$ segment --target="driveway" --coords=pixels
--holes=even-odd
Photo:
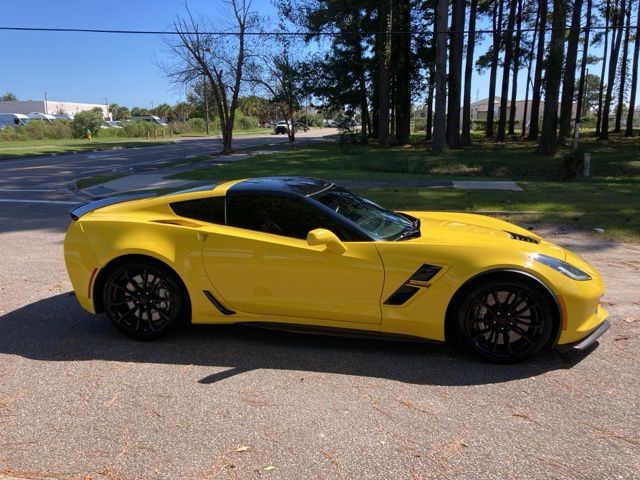
[[[247,328],[207,326],[194,327],[155,342],[135,342],[120,335],[104,317],[87,315],[72,297],[62,258],[63,233],[69,218],[62,205],[0,204],[0,454],[0,478],[147,479],[494,479],[517,478],[566,479],[635,479],[640,477],[639,355],[640,311],[640,246],[609,242],[599,237],[549,228],[540,230],[551,240],[575,249],[600,269],[609,285],[605,299],[614,324],[598,346],[585,354],[562,357],[549,352],[520,365],[496,366],[445,346],[345,339],[260,331]]]

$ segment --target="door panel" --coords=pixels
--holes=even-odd
[[[232,227],[216,226],[209,230],[203,252],[203,259],[206,271],[215,289],[223,296],[223,300],[232,308],[249,313],[313,318],[352,322],[380,324],[380,298],[384,281],[383,265],[373,242],[346,242],[347,252],[341,255],[326,251],[324,246],[311,247],[303,240]]]

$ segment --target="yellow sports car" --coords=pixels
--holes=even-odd
[[[463,340],[480,355],[497,362],[515,362],[546,348],[585,349],[610,327],[605,309],[599,304],[605,288],[599,273],[583,259],[527,230],[501,220],[480,215],[442,212],[390,211],[335,184],[320,179],[296,177],[267,177],[234,181],[166,195],[116,197],[87,203],[74,209],[64,244],[66,265],[79,303],[91,313],[104,312],[123,333],[136,338],[152,338],[185,321],[195,323],[238,323],[290,330],[436,340]]]

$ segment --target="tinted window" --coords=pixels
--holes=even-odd
[[[227,224],[231,226],[301,239],[306,239],[308,232],[317,228],[324,228],[330,230],[343,240],[351,240],[349,232],[320,211],[310,205],[290,198],[271,196],[229,196],[227,200]]]
[[[183,217],[219,224],[225,224],[225,214],[224,197],[214,197],[212,198],[206,198],[173,203],[170,205],[173,211],[178,215]]]

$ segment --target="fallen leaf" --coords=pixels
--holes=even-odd
[[[235,450],[238,452],[244,452],[250,449],[248,448],[250,447],[243,445],[242,445]]]
[[[270,471],[275,469],[277,467],[275,467],[271,465],[267,466],[262,469],[265,471]]]

